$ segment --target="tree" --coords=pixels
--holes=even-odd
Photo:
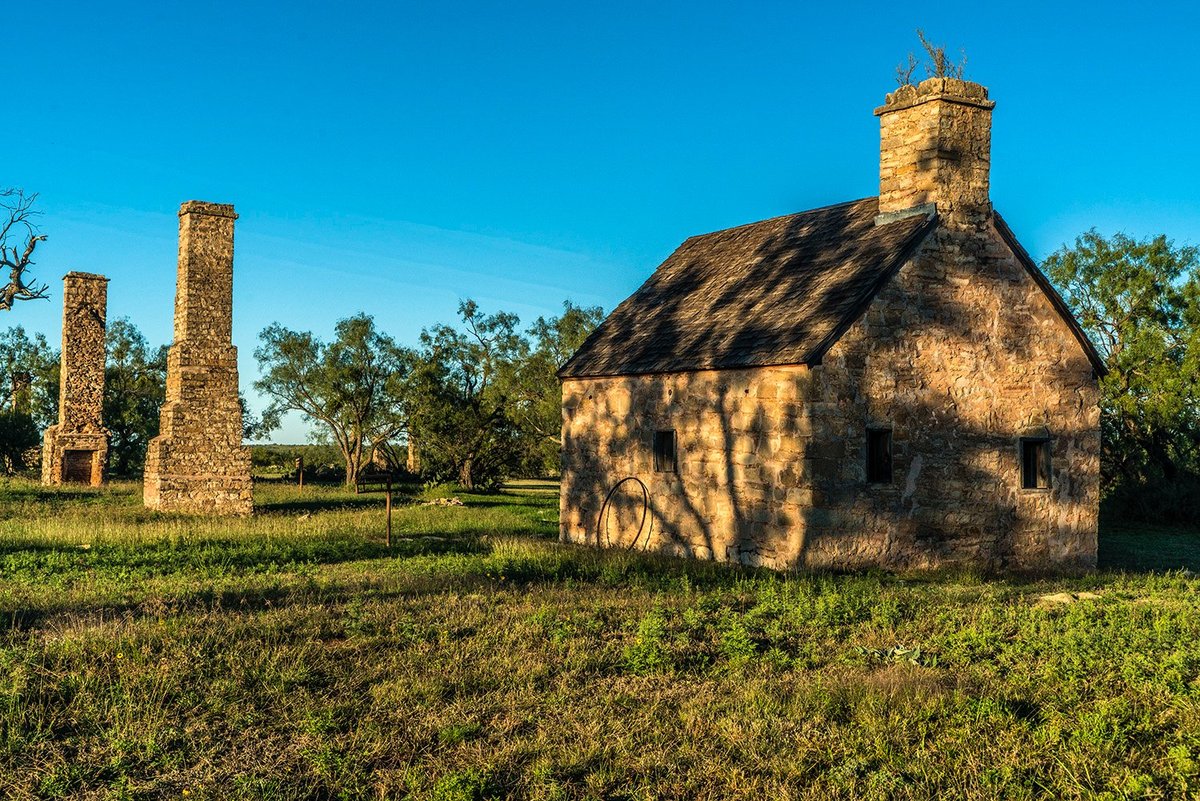
[[[26,454],[40,443],[40,431],[57,420],[59,361],[58,354],[51,349],[45,337],[40,334],[29,336],[20,325],[0,333],[0,450],[0,459],[7,474],[33,465],[26,463]]]
[[[31,415],[27,412],[6,409],[0,411],[0,461],[6,474],[10,475],[26,466],[24,457],[27,451],[39,445],[38,430]]]
[[[518,401],[513,415],[524,436],[526,446],[523,467],[529,472],[541,474],[556,473],[558,468],[562,421],[560,384],[556,372],[574,353],[605,317],[602,307],[582,307],[565,300],[563,314],[551,318],[539,317],[527,332],[533,343],[532,351],[518,371]]]
[[[11,310],[17,300],[48,299],[48,286],[29,279],[25,272],[34,264],[32,259],[37,245],[47,238],[39,233],[34,221],[39,214],[34,208],[38,194],[26,194],[20,188],[0,189],[0,268],[8,272],[8,282],[0,290],[0,310]]]
[[[514,469],[520,458],[519,432],[511,410],[519,368],[530,352],[528,343],[517,331],[519,317],[508,312],[483,315],[474,300],[464,300],[458,305],[462,329],[440,324],[421,332],[421,348],[406,388],[409,418],[409,433],[419,444],[423,469],[434,474],[454,478],[468,491],[493,484]]]
[[[263,376],[253,386],[271,400],[262,415],[262,431],[277,429],[285,412],[299,411],[306,421],[321,426],[337,446],[346,465],[346,486],[355,486],[364,466],[368,447],[391,440],[402,430],[405,417],[402,406],[406,397],[401,388],[412,356],[376,328],[372,317],[362,314],[337,322],[334,341],[324,344],[311,332],[296,332],[275,323],[260,333],[261,346],[254,352]]]
[[[167,346],[151,348],[142,333],[125,317],[109,322],[106,333],[107,358],[103,407],[104,424],[110,433],[109,470],[115,475],[133,475],[141,472],[148,443],[159,431],[159,412],[165,397]]]
[[[1103,452],[1102,470],[1106,495],[1127,513],[1185,516],[1200,510],[1200,252],[1196,247],[1177,247],[1163,235],[1138,241],[1120,233],[1106,239],[1092,229],[1047,258],[1043,265],[1106,360],[1110,372],[1101,382]]]
[[[30,379],[29,409],[24,410],[30,414],[37,429],[41,430],[57,421],[58,414],[60,357],[42,334],[28,335],[23,327],[18,325],[0,333],[0,393],[4,394],[0,401],[5,406],[10,406],[19,376],[23,374]]]

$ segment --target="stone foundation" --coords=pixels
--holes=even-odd
[[[177,292],[175,306],[175,339],[169,350],[166,399],[161,411],[160,434],[148,444],[144,481],[144,502],[148,508],[200,514],[247,515],[253,511],[249,450],[242,446],[242,408],[238,393],[237,349],[232,345],[232,289],[234,212],[232,206],[191,201],[181,206]]]

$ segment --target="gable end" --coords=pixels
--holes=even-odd
[[[806,357],[804,363],[809,367],[819,366],[827,353],[841,338],[866,312],[871,303],[883,288],[916,253],[929,235],[937,226],[938,220],[935,209],[929,213],[925,221],[903,248],[895,253],[891,261],[886,268],[856,302],[852,309],[847,313],[825,339],[818,343]]]
[[[1066,303],[1045,274],[1040,269],[1017,239],[1000,214],[996,212],[993,216],[994,226],[997,232],[1031,277],[1040,288],[1073,334],[1091,363],[1097,377],[1102,378],[1108,371],[1103,359],[1094,345]]]

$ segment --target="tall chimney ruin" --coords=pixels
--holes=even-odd
[[[155,510],[222,515],[249,515],[253,510],[249,452],[242,444],[242,409],[238,391],[237,349],[232,343],[233,232],[236,215],[232,205],[190,201],[181,205],[177,283],[174,318],[174,341],[169,350],[166,396],[160,415],[160,434],[149,443],[144,476],[144,504]]]

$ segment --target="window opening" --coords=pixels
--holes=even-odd
[[[1021,471],[1022,489],[1049,489],[1051,472],[1050,449],[1050,440],[1044,439],[1021,439]]]
[[[892,429],[867,429],[867,482],[872,483],[891,483],[893,478],[892,471]]]
[[[674,430],[655,431],[654,438],[654,467],[657,472],[676,472],[676,446]]]

